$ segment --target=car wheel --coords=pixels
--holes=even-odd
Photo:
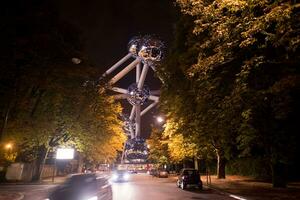
[[[203,186],[201,185],[198,186],[199,190],[203,190]]]
[[[180,188],[180,184],[178,179],[176,183],[176,184],[178,188]]]
[[[186,187],[187,186],[183,183],[185,182],[181,182],[180,187],[183,191]]]

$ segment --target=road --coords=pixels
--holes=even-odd
[[[232,200],[234,199],[225,194],[223,194],[211,189],[205,188],[201,191],[194,189],[182,190],[176,187],[174,178],[155,178],[149,175],[145,174],[133,174],[128,182],[111,183],[113,194],[113,200],[203,200],[207,199],[220,200]],[[42,200],[46,198],[48,193],[56,185],[0,185],[0,193],[14,193],[21,194],[21,198],[14,198],[14,200]],[[0,200],[11,200],[12,199],[2,198],[2,199],[0,195]]]
[[[207,199],[214,200],[234,200],[227,195],[222,194],[215,191],[211,189],[205,188],[202,192],[196,189],[182,190],[177,187],[174,179],[170,178],[155,178],[151,176],[143,174],[138,174],[132,176],[128,182],[116,183],[112,183],[113,195],[113,200],[203,200]]]

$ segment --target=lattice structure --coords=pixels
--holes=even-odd
[[[148,86],[144,85],[144,84],[149,68],[155,71],[155,66],[161,61],[163,57],[163,53],[164,45],[161,41],[154,37],[148,35],[141,37],[143,36],[134,37],[128,44],[128,54],[116,63],[106,71],[103,75],[103,77],[106,77],[118,68],[120,68],[125,62],[131,58],[134,59],[130,64],[125,67],[118,73],[108,82],[111,90],[120,93],[115,98],[127,99],[132,106],[131,112],[129,118],[125,122],[126,128],[124,129],[130,131],[131,139],[140,138],[141,132],[141,117],[145,114],[151,109],[157,105],[159,98],[159,91],[151,91]],[[126,89],[112,86],[135,68],[136,70],[136,82],[129,84],[128,88]],[[142,105],[147,101],[152,101],[152,103],[142,110]]]

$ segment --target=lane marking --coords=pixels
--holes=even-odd
[[[239,200],[247,200],[247,199],[234,195],[231,194],[228,196]]]
[[[22,200],[24,198],[24,194],[19,192],[18,195],[19,193],[20,197],[15,199],[16,200]]]

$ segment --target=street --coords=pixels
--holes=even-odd
[[[180,190],[176,185],[174,179],[170,178],[155,178],[151,176],[143,174],[135,174],[137,175],[132,175],[131,180],[127,181],[129,182],[112,183],[113,195],[113,200],[172,200],[205,199],[223,200],[230,199],[234,199],[224,195],[223,195],[211,189],[204,187],[204,190],[200,191],[196,189]]]
[[[175,180],[174,178],[155,178],[149,175],[145,174],[133,174],[128,182],[111,182],[113,193],[113,200],[151,200],[155,199],[160,200],[172,200],[201,199],[210,199],[219,200],[233,199],[226,195],[217,192],[211,189],[204,187],[204,190],[200,191],[194,189],[182,190],[176,187]],[[48,194],[55,185],[51,184],[47,184],[43,185],[0,185],[0,194],[9,193],[17,195],[18,197],[7,199],[0,196],[0,200],[12,200],[10,199],[19,200],[42,200],[46,198]]]

